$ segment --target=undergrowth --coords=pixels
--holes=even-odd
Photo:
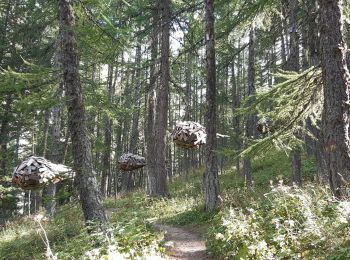
[[[204,169],[195,169],[188,175],[188,179],[174,178],[170,186],[171,197],[166,199],[149,198],[143,191],[136,191],[117,198],[108,198],[105,203],[114,232],[115,242],[111,243],[99,234],[88,236],[85,228],[81,209],[75,202],[61,207],[53,219],[41,221],[46,230],[52,251],[61,259],[147,259],[160,259],[164,251],[162,233],[153,228],[153,222],[159,222],[182,226],[187,225],[194,226],[205,235],[209,253],[218,258],[235,259],[294,259],[302,258],[309,259],[348,259],[350,255],[350,240],[347,234],[350,230],[348,223],[349,213],[347,202],[337,202],[332,199],[328,190],[318,184],[312,185],[317,177],[314,162],[304,156],[302,168],[304,181],[307,183],[303,189],[290,188],[291,160],[284,153],[276,152],[269,156],[258,158],[252,162],[254,183],[252,188],[245,187],[243,176],[234,169],[227,168],[219,175],[222,203],[218,211],[208,213],[204,212],[202,183]],[[40,231],[37,224],[31,217],[23,217],[8,223],[0,234],[0,259],[8,260],[27,259],[45,259],[46,248],[40,237]]]

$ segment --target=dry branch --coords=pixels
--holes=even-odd
[[[193,148],[195,147],[206,143],[206,138],[207,136],[205,127],[200,124],[196,122],[188,121],[184,121],[182,122],[178,122],[176,125],[175,129],[172,134],[172,138],[175,144],[181,147],[186,149]]]
[[[121,170],[126,171],[130,171],[144,167],[146,165],[146,161],[144,157],[130,153],[125,153],[127,154],[123,154],[119,159],[118,162]]]
[[[60,164],[56,164],[49,161],[42,157],[31,156],[26,160],[21,163],[15,170],[13,174],[12,183],[24,189],[34,189],[41,188],[50,182],[52,183],[56,183],[62,180],[73,177],[74,173],[70,167]]]

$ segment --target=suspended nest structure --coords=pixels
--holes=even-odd
[[[274,123],[272,119],[267,117],[266,117],[259,119],[256,125],[256,127],[257,131],[261,134],[265,134],[273,132],[274,128]]]
[[[119,158],[118,162],[121,170],[126,171],[130,171],[144,167],[146,165],[146,161],[144,157],[130,153],[125,153]]]
[[[15,170],[13,174],[12,183],[19,187],[23,189],[36,189],[41,188],[50,182],[55,183],[68,178],[72,178],[74,174],[71,168],[67,166],[60,164],[56,164],[49,161],[42,157],[31,156],[26,160],[21,163]]]
[[[207,136],[205,127],[200,124],[196,122],[188,121],[184,121],[182,122],[178,122],[175,127],[175,129],[172,134],[172,138],[175,144],[180,147],[187,149],[193,148],[195,147],[206,143],[206,138]]]

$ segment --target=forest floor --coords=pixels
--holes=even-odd
[[[166,259],[175,260],[179,259],[184,260],[205,260],[214,259],[207,255],[205,243],[200,233],[193,228],[185,227],[178,227],[162,224],[155,224],[154,227],[164,232],[165,234],[165,245],[167,257]]]
[[[220,210],[208,213],[204,211],[202,179],[204,168],[193,169],[185,182],[180,176],[173,179],[169,186],[171,197],[163,199],[149,197],[142,189],[116,197],[106,199],[105,204],[110,222],[113,228],[117,247],[110,253],[110,249],[106,243],[103,236],[87,236],[83,215],[80,205],[75,201],[60,207],[53,219],[42,220],[42,224],[46,232],[52,250],[59,259],[81,259],[84,255],[99,254],[99,258],[108,257],[112,258],[112,254],[122,254],[127,259],[176,259],[207,260],[223,258],[232,253],[233,246],[238,246],[224,236],[227,228],[223,226],[222,221],[231,209],[246,211],[254,206],[258,212],[265,208],[265,194],[271,191],[270,182],[280,183],[282,179],[289,184],[290,176],[290,159],[282,151],[268,157],[259,158],[252,164],[254,175],[254,189],[245,189],[243,176],[228,166],[220,175],[221,195],[224,203]],[[6,224],[6,228],[0,230],[0,259],[8,260],[27,259],[45,259],[46,246],[42,241],[41,234],[38,230],[38,224],[29,216],[16,218]],[[303,178],[310,180],[315,176],[315,163],[304,157],[303,164]],[[345,229],[342,234],[335,233],[330,227],[328,234],[334,233],[341,238],[333,243],[332,247],[349,248],[349,257],[331,259],[350,259],[350,246],[343,245]],[[262,226],[258,225],[260,234],[271,234],[270,230],[260,230],[271,225]],[[236,220],[237,225],[246,225],[246,218]],[[324,251],[320,251],[317,256],[321,255]],[[240,253],[246,253],[245,248]]]

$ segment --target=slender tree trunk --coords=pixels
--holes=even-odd
[[[298,0],[289,0],[289,15],[290,47],[289,55],[286,68],[292,71],[299,72],[300,68],[299,49],[299,38],[300,38],[298,30],[297,17],[299,7],[298,4]],[[299,148],[295,148],[292,152],[292,181],[299,186],[301,185],[301,152]]]
[[[0,175],[4,176],[8,174],[7,169],[8,151],[9,131],[9,127],[11,112],[11,108],[13,100],[9,94],[6,98],[5,102],[2,104],[4,111],[3,115],[2,115],[0,131],[0,160]]]
[[[248,74],[248,83],[247,96],[253,96],[256,94],[255,83],[255,28],[251,28],[249,36],[249,41]],[[248,115],[246,121],[245,135],[246,141],[244,142],[248,142],[254,137],[255,133],[254,128],[256,121],[256,115]],[[245,181],[248,186],[252,186],[252,177],[251,160],[248,156],[243,159],[243,170]]]
[[[234,60],[231,65],[231,71],[232,91],[232,112],[235,113],[236,111],[240,106],[240,99],[239,92],[237,86],[235,71],[235,67]],[[235,135],[235,148],[237,152],[238,155],[241,149],[240,130],[240,118],[238,115],[233,117],[233,127]],[[240,160],[238,157],[236,160],[236,171],[239,175],[240,169]]]
[[[130,107],[132,102],[133,89],[132,88],[135,81],[134,78],[134,73],[133,73],[128,69],[127,68],[126,77],[126,88],[124,93],[125,99],[125,103],[124,103],[126,107]],[[123,151],[128,151],[130,147],[129,148],[129,143],[131,142],[129,133],[130,131],[130,122],[132,119],[132,115],[129,114],[124,118],[123,123],[123,130],[122,135],[123,147]],[[134,185],[133,184],[132,172],[123,172],[121,178],[122,176],[121,191],[123,193],[128,192],[132,190]]]
[[[6,11],[3,17],[5,18],[4,21],[2,28],[1,26],[1,31],[0,31],[2,36],[0,39],[0,46],[2,46],[0,49],[0,66],[3,67],[2,60],[3,62],[4,52],[7,49],[3,47],[6,42],[6,38],[8,27],[7,29],[9,21],[11,12],[11,8],[13,4],[11,2],[13,1],[9,0],[7,2],[7,4]]]
[[[154,22],[154,26],[151,38],[151,58],[150,73],[149,88],[148,92],[147,99],[145,130],[146,151],[147,171],[147,183],[148,193],[150,192],[149,189],[150,184],[149,183],[154,174],[155,169],[153,168],[155,164],[154,159],[154,145],[153,141],[154,137],[153,136],[154,132],[153,127],[154,129],[155,103],[155,87],[157,83],[156,67],[156,63],[158,52],[158,23]],[[153,21],[157,21],[158,19],[158,9],[157,12],[154,14]]]
[[[105,122],[104,143],[103,162],[101,181],[101,193],[103,197],[106,197],[107,193],[107,183],[111,176],[111,156],[112,134],[112,126],[113,122],[111,118],[107,115],[105,117]],[[112,103],[115,90],[114,88],[113,81],[113,66],[111,63],[108,67],[108,78],[107,83],[108,99],[110,103]]]
[[[216,81],[216,68],[215,45],[215,38],[214,25],[215,21],[214,12],[214,0],[205,0],[206,37],[206,59],[207,81],[207,91],[206,95],[207,109],[206,119],[207,143],[205,148],[206,158],[206,167],[204,179],[205,195],[205,203],[207,211],[211,211],[217,208],[219,203],[219,192],[218,169],[218,159],[215,151],[217,148],[217,140],[216,136],[217,128],[217,107],[216,98],[217,94]]]
[[[346,62],[346,52],[347,48],[342,34],[343,24],[343,0],[319,0],[320,20],[320,43],[321,55],[322,75],[324,87],[324,112],[323,131],[327,161],[327,168],[329,175],[330,186],[335,196],[339,198],[350,195],[346,189],[349,184],[350,178],[350,142],[349,138],[350,102],[349,94],[350,82],[350,77]]]
[[[72,151],[74,163],[74,169],[76,173],[76,184],[80,193],[80,199],[85,219],[87,224],[92,221],[100,222],[104,231],[107,223],[107,219],[101,198],[95,174],[93,170],[92,161],[91,149],[86,123],[86,116],[79,72],[79,58],[74,30],[75,20],[74,13],[71,0],[59,0],[59,15],[62,45],[62,54],[63,80],[67,96],[68,114],[68,121],[71,134],[72,144]]]
[[[51,109],[52,114],[52,145],[50,149],[51,153],[47,156],[51,161],[55,163],[59,163],[61,155],[60,154],[60,149],[61,145],[60,141],[61,123],[61,108],[62,107],[58,106]],[[55,197],[57,189],[57,185],[53,183],[50,183],[47,188],[42,192],[46,197],[45,209],[48,215],[52,216],[55,214],[56,206],[56,202]],[[62,97],[63,88],[63,84],[60,84],[58,88],[57,94],[56,96],[59,101]]]
[[[51,115],[51,111],[49,110],[48,109],[45,113],[44,125],[44,129],[43,144],[43,149],[42,156],[45,157],[46,157],[47,147],[48,138],[50,125],[49,123]]]
[[[138,154],[139,138],[139,118],[141,103],[141,96],[139,95],[141,90],[141,39],[138,39],[138,41],[135,52],[135,64],[136,66],[135,79],[133,82],[134,86],[132,92],[132,104],[134,104],[134,109],[132,115],[132,120],[130,136],[129,148],[129,152],[134,154]],[[124,174],[127,175],[129,186],[129,190],[135,187],[134,185],[130,185],[131,181],[136,178],[133,178],[134,171],[132,171]]]

